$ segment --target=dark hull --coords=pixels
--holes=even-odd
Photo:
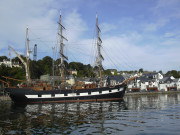
[[[42,103],[61,102],[76,102],[93,101],[97,101],[114,100],[118,100],[123,99],[127,85],[119,85],[112,88],[107,87],[99,88],[88,89],[74,90],[75,89],[67,90],[55,90],[37,91],[33,90],[30,88],[6,88],[5,90],[9,95],[12,100],[17,103]]]

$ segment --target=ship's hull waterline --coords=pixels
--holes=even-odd
[[[106,87],[100,88],[86,89],[74,90],[76,89],[66,90],[52,90],[40,91],[36,91],[30,88],[6,88],[5,90],[9,95],[13,102],[14,101],[16,103],[43,103],[62,102],[79,102],[98,101],[117,100],[123,99],[125,92],[127,86],[123,84],[124,85],[120,85],[113,87]]]

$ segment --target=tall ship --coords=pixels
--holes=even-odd
[[[102,68],[102,62],[104,59],[101,53],[102,39],[101,41],[100,34],[100,29],[98,25],[98,18],[96,14],[96,18],[97,40],[97,47],[98,55],[96,61],[97,59],[97,63],[99,74],[99,84],[93,85],[89,87],[85,87],[80,89],[77,88],[79,87],[73,87],[70,89],[65,88],[65,74],[64,72],[65,68],[64,59],[68,59],[67,58],[63,53],[64,43],[63,45],[63,40],[67,40],[63,35],[63,30],[66,28],[62,25],[61,20],[61,12],[60,14],[59,25],[60,29],[58,34],[60,37],[60,65],[61,83],[62,81],[61,87],[53,87],[53,85],[47,86],[41,86],[37,84],[32,84],[32,81],[30,77],[29,66],[29,61],[30,57],[28,33],[28,27],[26,32],[27,40],[27,54],[26,61],[22,59],[20,55],[11,47],[9,46],[10,49],[13,50],[22,62],[24,64],[26,72],[26,81],[27,85],[25,86],[20,86],[16,88],[14,87],[9,87],[5,88],[5,90],[9,95],[12,100],[13,101],[17,103],[41,103],[62,102],[76,102],[97,101],[118,100],[122,100],[126,90],[127,86],[126,84],[128,80],[126,80],[123,82],[117,85],[113,86],[103,86],[102,75],[103,66]]]

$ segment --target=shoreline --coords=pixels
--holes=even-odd
[[[135,92],[129,93],[125,93],[124,97],[128,96],[132,96],[143,95],[150,95],[163,94],[169,94],[180,93],[180,91],[164,91],[162,92]]]

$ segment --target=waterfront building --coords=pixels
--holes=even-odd
[[[107,85],[110,86],[114,86],[120,84],[121,83],[126,79],[121,75],[111,75],[107,77]]]
[[[4,59],[1,63],[0,61],[0,66],[3,65],[5,65],[7,67],[12,67],[10,68],[15,67],[21,67],[19,64],[19,62],[12,62],[12,60],[8,60]]]
[[[176,78],[178,79],[174,79],[173,81],[176,85],[178,91],[179,90],[180,92],[180,78]]]
[[[69,70],[69,73],[72,75],[76,75],[77,77],[77,70]]]
[[[113,75],[116,73],[114,72],[118,70],[115,69],[109,69],[112,75]]]
[[[136,92],[153,91],[175,91],[180,90],[180,79],[175,79],[173,76],[165,77],[160,73],[145,73],[147,74],[143,74],[141,77],[137,77],[135,80],[131,81],[128,85],[128,90],[126,91],[131,92]]]

